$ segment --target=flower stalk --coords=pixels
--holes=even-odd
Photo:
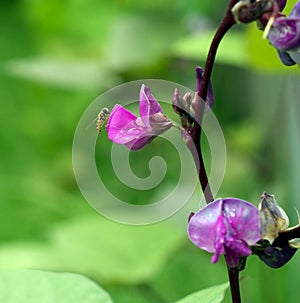
[[[233,303],[241,303],[241,299],[239,283],[239,272],[238,268],[233,268],[227,267],[229,280],[230,284],[230,289],[232,300]]]
[[[224,36],[232,26],[236,23],[231,10],[234,5],[239,1],[237,0],[230,0],[225,16],[218,29],[213,39],[209,50],[203,75],[201,82],[197,84],[197,93],[200,97],[198,101],[194,106],[195,114],[195,122],[194,126],[189,128],[188,132],[194,144],[187,144],[191,151],[193,155],[196,164],[199,164],[199,179],[204,195],[205,199],[207,203],[211,203],[214,199],[211,188],[209,184],[207,173],[206,171],[200,142],[201,138],[201,124],[203,117],[205,106],[204,102],[201,100],[206,100],[208,92],[210,81],[215,60],[217,51],[220,43]],[[196,147],[196,152],[193,150],[192,145]]]
[[[221,41],[225,35],[236,22],[232,13],[232,8],[239,0],[230,0],[225,16],[222,21],[212,41],[208,54],[202,80],[197,86],[197,92],[201,100],[206,100],[210,81],[217,51]],[[211,203],[214,199],[208,179],[203,158],[200,141],[202,132],[201,125],[205,109],[204,102],[199,101],[194,107],[195,113],[195,124],[188,132],[197,150],[196,154],[191,150],[196,164],[199,163],[199,180],[207,203]],[[239,284],[239,269],[227,266],[228,274],[229,278],[232,303],[241,303],[240,289]]]

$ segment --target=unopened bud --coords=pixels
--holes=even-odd
[[[278,237],[279,233],[284,231],[288,228],[289,224],[289,220],[284,210],[276,203],[274,195],[269,195],[268,193],[264,192],[262,196],[262,200],[258,206],[259,211],[260,223],[260,231],[262,240],[268,240],[271,245],[274,240]]]

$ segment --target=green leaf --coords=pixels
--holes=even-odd
[[[11,303],[93,303],[113,303],[113,302],[107,293],[95,283],[86,277],[77,274],[65,273],[55,273],[31,270],[23,270],[19,271],[0,271],[0,302]]]
[[[0,250],[0,267],[4,268],[9,260],[11,266],[15,268],[42,268],[48,270],[60,270],[84,273],[102,281],[109,281],[129,283],[135,283],[145,281],[157,273],[172,254],[182,243],[185,233],[165,222],[148,226],[127,226],[104,219],[98,215],[95,215],[58,225],[51,232],[48,244],[32,242],[23,243],[17,242],[3,246]]]
[[[177,252],[161,270],[159,274],[151,281],[151,286],[155,292],[167,302],[174,302],[184,297],[201,289],[203,289],[220,284],[227,279],[227,274],[224,270],[225,262],[223,258],[216,264],[211,264],[211,254],[210,254],[191,244],[184,250]]]
[[[205,289],[189,295],[186,297],[176,302],[177,303],[200,303],[198,302],[205,303],[219,303],[223,300],[225,292],[229,286],[228,282],[222,284],[208,288]]]

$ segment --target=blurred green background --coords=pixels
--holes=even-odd
[[[2,1],[0,5],[0,96],[1,100],[0,123],[1,164],[0,179],[0,268],[36,268],[57,271],[79,272],[94,279],[108,291],[116,303],[162,303],[173,302],[192,292],[227,280],[224,260],[215,265],[210,264],[210,255],[196,248],[187,239],[185,214],[151,226],[133,227],[111,222],[96,213],[85,201],[77,187],[72,170],[72,142],[77,123],[84,110],[98,95],[119,84],[136,79],[155,78],[178,82],[191,88],[195,86],[194,65],[203,65],[211,37],[223,15],[227,0],[196,1],[120,0],[106,1],[84,0],[62,1],[22,0]],[[280,63],[274,50],[253,24],[248,26],[238,25],[222,42],[213,75],[215,94],[214,110],[225,134],[228,156],[226,175],[218,197],[235,196],[258,204],[261,193],[265,190],[276,195],[278,203],[286,209],[294,226],[299,223],[294,208],[300,209],[300,158],[299,121],[300,108],[298,102],[300,96],[298,67],[288,68]],[[296,255],[283,269],[271,270],[254,256],[249,258],[246,269],[242,274],[242,295],[245,302],[295,302],[300,293],[297,283],[300,273],[300,256]],[[137,204],[146,193],[119,188],[110,166],[109,155],[102,152],[110,143],[103,133],[96,149],[102,151],[98,159],[103,167],[107,167],[105,178],[107,184]],[[176,184],[179,169],[175,152],[163,153],[170,171],[161,187],[147,194],[157,195]],[[148,174],[148,160],[137,156],[132,168],[142,177]],[[204,139],[205,158],[209,163],[209,151]],[[289,1],[287,13],[296,1]],[[193,198],[197,203],[198,188]],[[229,302],[228,294],[223,302]]]

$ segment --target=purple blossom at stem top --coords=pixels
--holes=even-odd
[[[200,210],[191,217],[188,227],[188,234],[191,241],[200,248],[214,254],[211,261],[216,264],[221,254],[225,254],[228,266],[232,268],[238,267],[240,257],[246,257],[252,253],[249,247],[253,245],[260,240],[259,216],[258,209],[250,203],[236,198],[227,198],[216,200]]]
[[[295,5],[292,11],[288,17],[280,15],[274,21],[270,29],[268,34],[268,38],[270,42],[277,50],[281,60],[285,65],[290,66],[296,64],[300,65],[300,0]]]
[[[140,117],[136,116],[121,105],[117,103],[112,110],[107,123],[106,129],[108,134],[108,138],[113,142],[117,144],[122,144],[132,150],[139,150],[148,144],[156,137],[168,129],[173,125],[172,122],[168,120],[162,112],[161,106],[153,96],[149,88],[143,84],[140,91],[139,101],[140,101],[139,105]]]

